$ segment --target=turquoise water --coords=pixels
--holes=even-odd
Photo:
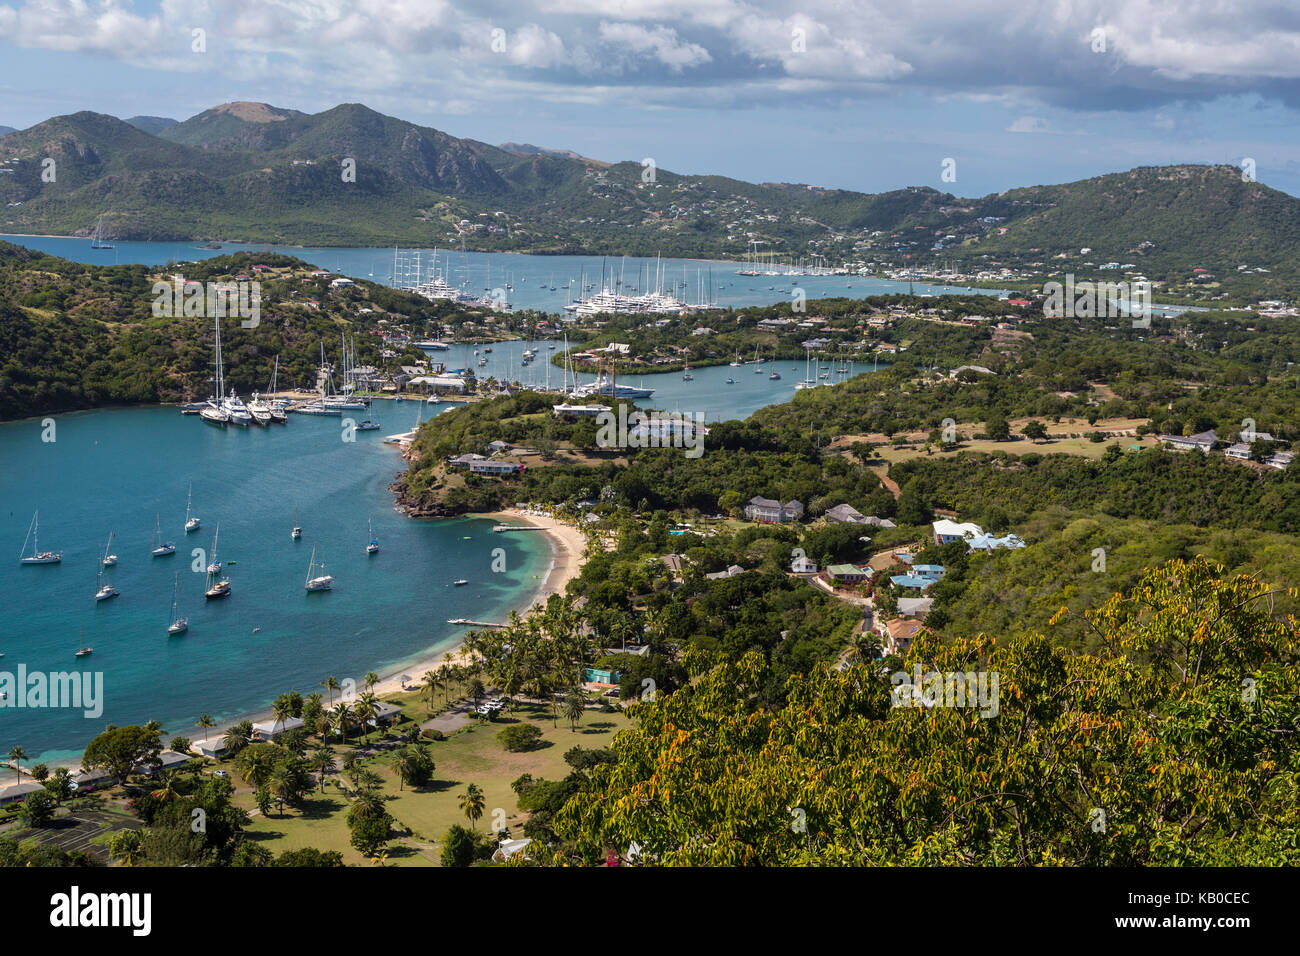
[[[691,415],[702,414],[707,422],[745,418],[765,406],[789,401],[796,393],[795,386],[806,376],[805,358],[753,364],[753,354],[740,356],[745,364],[735,367],[724,365],[693,369],[693,381],[685,380],[681,371],[639,375],[619,375],[619,382],[656,389],[652,397],[635,401],[636,406]],[[527,386],[560,388],[565,371],[548,360],[563,348],[563,341],[525,341],[493,343],[491,354],[483,351],[484,346],[456,345],[447,350],[428,352],[433,361],[444,363],[448,369],[471,368],[478,377],[520,382]],[[823,381],[819,371],[810,372],[818,382],[832,383],[877,369],[873,362],[842,362],[823,357],[829,377]],[[527,366],[520,365],[522,353],[530,347],[538,352],[535,360]],[[581,385],[594,380],[595,374],[579,373],[577,379]],[[783,376],[774,382],[768,377],[774,368]],[[476,364],[481,357],[487,360],[485,367]],[[843,366],[848,372],[837,372]]]
[[[511,608],[524,608],[542,583],[552,555],[544,535],[493,534],[489,520],[420,521],[396,512],[389,486],[405,463],[381,438],[414,427],[420,403],[376,402],[373,416],[385,427],[342,441],[341,419],[293,415],[286,426],[218,429],[169,408],[103,410],[55,416],[54,442],[44,442],[38,418],[0,425],[0,543],[9,553],[0,562],[0,672],[91,670],[103,673],[106,704],[102,716],[89,720],[79,710],[0,708],[0,752],[17,744],[48,761],[73,756],[106,725],[160,720],[169,734],[201,735],[192,722],[205,711],[222,720],[259,709],[290,688],[308,693],[329,675],[361,682],[365,673],[394,674],[429,651],[451,646],[464,630],[444,623],[450,618],[503,621]],[[209,549],[219,521],[219,555],[233,584],[230,598],[207,602],[192,549]],[[22,566],[17,561],[34,510],[40,508],[40,549],[64,552],[60,565]],[[119,562],[105,574],[122,596],[98,604],[94,599],[101,556],[110,530]],[[313,546],[336,581],[333,592],[308,594],[303,587]],[[167,636],[174,574],[178,572],[180,613],[191,621],[187,635]],[[150,556],[156,513],[177,554],[160,559]],[[183,531],[189,480],[202,529],[187,536]],[[506,572],[491,573],[493,548],[506,548]],[[376,556],[365,555],[370,518],[382,549]],[[82,630],[94,654],[76,661]],[[305,531],[299,541],[289,537],[295,518]],[[424,416],[447,409],[432,405]]]
[[[700,291],[712,287],[714,303],[735,308],[791,301],[791,289],[797,284],[809,299],[833,297],[862,298],[875,295],[907,293],[909,283],[857,276],[738,276],[736,262],[587,256],[543,256],[503,253],[464,253],[437,249],[437,270],[475,296],[510,283],[506,296],[512,307],[559,313],[570,300],[570,283],[578,299],[583,280],[599,287],[603,268],[610,288],[620,281],[625,290],[648,291],[658,270],[663,273],[665,286],[683,301],[693,303],[709,298]],[[392,249],[282,246],[252,243],[227,244],[220,250],[198,249],[194,243],[121,241],[112,249],[92,250],[88,239],[63,237],[29,237],[0,235],[2,239],[78,262],[99,265],[132,264],[154,265],[203,259],[244,251],[269,251],[294,256],[320,267],[351,277],[392,285],[393,255]],[[968,293],[1005,296],[1006,291],[952,287],[916,282],[912,289],[918,294]],[[422,258],[426,272],[434,250],[426,250]]]

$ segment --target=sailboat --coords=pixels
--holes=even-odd
[[[36,511],[30,526],[27,538],[20,553],[20,564],[47,564],[60,563],[62,558],[62,552],[39,552],[38,531],[38,511]],[[27,539],[33,540],[33,550],[30,556],[26,554]]]
[[[108,243],[103,240],[102,227],[102,213],[98,220],[95,234],[90,245],[92,249],[114,249],[115,245]]]
[[[85,645],[84,642],[84,624],[81,629],[81,645],[74,655],[74,657],[79,658],[87,656],[93,653],[93,648]]]
[[[366,553],[372,555],[376,553],[380,550],[379,544],[373,533],[373,522],[371,518],[369,522],[370,540],[366,547]]]
[[[212,561],[207,568],[207,577],[205,591],[205,598],[210,600],[227,597],[232,589],[228,578],[220,577],[221,563],[216,560],[216,552],[219,533],[219,523],[214,535],[213,545],[210,554]]]
[[[295,524],[292,529],[291,534],[291,538],[296,540],[301,538],[302,533],[302,529],[298,522],[298,512],[296,507],[295,509]]]
[[[331,590],[333,583],[333,577],[324,573],[324,564],[323,559],[320,568],[322,574],[315,575],[316,565],[315,558],[316,552],[314,547],[304,587],[309,592],[313,592]]]
[[[108,540],[102,560],[103,567],[111,567],[116,565],[118,559],[116,554],[111,553],[111,549],[112,541],[115,536],[115,532],[111,531]]]
[[[185,618],[178,617],[177,610],[178,578],[178,572],[174,582],[174,589],[171,613],[171,620],[167,628],[168,634],[172,636],[183,633],[188,629],[188,620]]]
[[[694,377],[690,370],[689,364],[685,363],[683,369],[683,375],[682,377],[683,381],[693,381]]]
[[[156,515],[156,522],[152,548],[151,553],[154,558],[158,557],[171,555],[175,553],[176,547],[174,543],[168,542],[163,543],[161,539],[160,522],[160,515]]]
[[[218,317],[214,320],[215,328],[215,338],[214,351],[215,363],[214,394],[200,411],[200,416],[203,421],[219,427],[224,427],[230,423],[230,415],[228,410],[224,407],[222,399],[224,395],[224,378],[221,348],[220,321]]]
[[[208,574],[218,574],[222,568],[222,563],[217,558],[217,548],[219,537],[219,522],[213,535],[215,536],[210,554],[210,562],[206,569]]]
[[[197,516],[193,516],[191,511],[192,499],[192,480],[189,486],[189,493],[187,497],[187,504],[186,519],[183,531],[187,534],[200,529],[201,521]]]
[[[97,572],[97,579],[98,587],[95,596],[96,602],[107,600],[119,596],[119,592],[117,588],[110,583],[103,582],[103,576],[104,572],[102,568]]]
[[[288,404],[282,399],[273,399],[268,403],[270,422],[278,424],[287,424],[287,419],[286,409]],[[278,367],[279,355],[277,354],[274,365],[272,379],[267,393],[272,396],[276,394],[278,386]]]

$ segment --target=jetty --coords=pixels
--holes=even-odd
[[[461,619],[448,619],[447,624],[497,629],[505,629],[507,625],[498,623],[486,622],[460,618]]]
[[[535,526],[522,526],[500,525],[495,525],[492,530],[496,532],[523,531],[544,531],[549,529],[545,527]]]

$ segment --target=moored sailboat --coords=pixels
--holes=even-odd
[[[307,592],[314,592],[331,590],[334,580],[331,575],[326,574],[323,559],[320,568],[322,573],[316,576],[316,552],[314,547],[304,587]]]
[[[38,537],[39,532],[38,511],[35,513],[22,549],[20,553],[20,564],[49,564],[60,563],[62,558],[62,552],[40,552]],[[33,550],[30,556],[26,554],[27,539],[33,540]]]
[[[150,552],[153,557],[158,557],[171,555],[175,553],[176,547],[174,543],[170,542],[163,542],[161,537],[160,522],[160,515],[156,515],[156,521],[152,547]]]
[[[186,519],[184,529],[186,534],[199,530],[201,525],[200,519],[192,514],[192,480],[189,486],[189,493],[187,497],[187,504]]]
[[[174,590],[171,611],[171,619],[167,629],[168,635],[173,636],[183,633],[188,629],[188,620],[178,616],[177,609],[178,581],[178,571],[174,583]]]

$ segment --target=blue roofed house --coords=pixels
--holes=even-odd
[[[940,580],[947,570],[943,567],[936,565],[914,565],[908,574],[891,576],[890,581],[895,587],[913,588],[925,590]]]

